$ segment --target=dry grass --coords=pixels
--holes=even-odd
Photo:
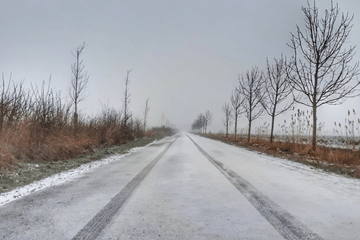
[[[98,126],[84,125],[76,127],[69,126],[61,128],[43,129],[36,129],[36,131],[32,131],[32,125],[26,122],[20,124],[15,128],[11,128],[3,129],[0,139],[0,168],[9,167],[15,167],[17,161],[54,161],[72,158],[85,153],[93,151],[93,149],[103,146],[110,146],[123,144],[134,139],[134,132],[130,130],[123,130],[123,128],[118,126],[109,126],[107,129],[100,125]]]
[[[39,180],[60,172],[79,167],[80,165],[95,161],[100,160],[109,155],[118,154],[123,154],[128,153],[131,148],[144,146],[157,139],[161,139],[164,135],[149,131],[145,135],[153,135],[153,137],[138,138],[125,144],[111,146],[99,148],[95,148],[94,151],[89,154],[81,154],[74,158],[68,159],[64,159],[57,161],[37,161],[35,160],[31,162],[15,161],[18,167],[10,170],[8,169],[3,169],[0,173],[0,193],[7,192],[19,187],[24,186],[35,181]]]
[[[56,92],[44,84],[40,87],[34,86],[29,91],[23,88],[22,83],[6,82],[3,78],[3,82],[0,86],[0,169],[9,169],[16,168],[19,161],[25,162],[38,161],[57,161],[72,158],[85,153],[92,152],[94,148],[124,144],[137,138],[143,137],[144,133],[141,120],[130,118],[125,125],[120,112],[103,105],[103,111],[97,116],[92,118],[80,118],[75,125],[71,113],[71,105],[63,103],[60,92]],[[144,135],[155,135],[151,132]]]
[[[320,146],[319,145],[315,152],[312,148],[311,144],[307,144],[287,141],[275,141],[271,144],[269,140],[257,137],[252,139],[249,144],[245,138],[238,138],[236,139],[232,136],[226,138],[224,134],[212,134],[206,136],[208,137],[241,146],[258,151],[265,152],[271,155],[301,162],[317,167],[321,168],[327,171],[335,172],[347,175],[353,177],[360,178],[360,151],[356,151],[351,149],[347,149],[335,148]]]

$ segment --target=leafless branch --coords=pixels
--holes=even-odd
[[[225,118],[223,119],[223,123],[226,129],[226,138],[228,138],[228,135],[229,129],[233,122],[232,117],[232,111],[230,103],[227,102],[223,104],[222,109],[225,115]]]
[[[244,76],[239,77],[239,85],[236,90],[244,97],[243,106],[245,110],[245,114],[247,118],[249,123],[248,130],[248,142],[250,141],[251,125],[252,121],[258,118],[263,114],[264,110],[263,106],[261,104],[265,95],[263,80],[263,74],[257,67],[253,67],[250,72],[248,69],[244,78]]]
[[[86,46],[87,46],[85,42],[82,42],[84,43],[80,45],[73,50],[72,54],[76,59],[75,64],[74,62],[71,66],[72,75],[71,80],[71,86],[69,89],[69,95],[73,103],[74,107],[74,124],[76,125],[78,122],[78,104],[82,101],[87,97],[84,93],[84,91],[87,86],[89,78],[90,77],[87,71],[85,71],[85,64],[84,66],[83,61],[81,58],[82,53]]]
[[[130,101],[130,97],[131,95],[129,92],[129,85],[130,81],[129,76],[132,70],[128,70],[127,73],[125,80],[125,88],[123,102],[123,111],[122,109],[123,115],[123,125],[126,126],[128,120],[132,117],[133,113],[129,110]]]
[[[316,112],[318,107],[327,104],[333,105],[342,103],[348,98],[358,96],[357,88],[360,83],[358,79],[359,71],[359,62],[351,65],[355,52],[355,46],[351,46],[346,50],[343,45],[347,43],[352,27],[353,16],[348,14],[340,13],[339,7],[331,2],[330,10],[326,10],[324,17],[320,17],[314,0],[314,5],[312,6],[308,3],[307,7],[302,7],[305,17],[305,30],[301,30],[299,25],[295,34],[292,34],[291,41],[288,46],[294,50],[294,54],[288,66],[287,75],[293,86],[293,88],[302,94],[304,98],[295,100],[296,102],[312,108],[313,112],[313,138],[312,140],[313,148],[316,149],[316,139],[317,117]]]
[[[238,119],[242,113],[246,112],[245,111],[243,107],[244,98],[242,98],[241,92],[234,90],[231,96],[230,103],[231,101],[232,110],[233,112],[232,117],[234,121],[234,136],[235,140],[237,136],[237,125]]]
[[[267,65],[266,72],[264,80],[265,90],[265,96],[261,102],[265,110],[270,117],[271,115],[272,122],[271,127],[270,142],[274,141],[273,140],[273,136],[275,117],[285,112],[291,108],[297,98],[289,99],[288,97],[293,93],[291,83],[288,78],[286,72],[286,59],[283,58],[283,54],[279,59],[274,59],[274,64],[270,66],[268,59],[266,60]],[[281,108],[280,106],[285,100],[289,100]]]

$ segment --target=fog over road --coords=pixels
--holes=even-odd
[[[300,164],[254,152],[190,134],[183,133],[162,140],[124,157],[83,174],[78,178],[57,186],[46,188],[0,207],[0,239],[359,239],[360,219],[360,181],[322,172]]]

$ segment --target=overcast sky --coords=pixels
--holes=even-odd
[[[86,100],[79,105],[83,114],[96,115],[101,109],[101,102],[106,103],[115,108],[121,108],[126,70],[132,69],[130,76],[131,108],[135,116],[142,115],[147,97],[150,105],[149,120],[151,125],[160,125],[162,113],[179,128],[188,130],[199,113],[209,110],[213,113],[213,122],[210,129],[215,132],[224,129],[222,122],[223,114],[221,107],[224,102],[229,100],[231,92],[238,84],[238,75],[243,74],[254,66],[264,69],[267,56],[269,60],[280,57],[281,53],[289,57],[293,53],[286,44],[290,42],[290,32],[296,32],[296,24],[303,28],[304,24],[304,16],[301,7],[307,4],[305,0],[254,0],[250,1],[234,0],[180,0],[135,0],[131,1],[55,0],[0,0],[0,71],[4,73],[6,80],[11,74],[14,81],[24,80],[27,86],[47,81],[51,75],[51,85],[58,90],[66,97],[70,83],[71,65],[75,60],[70,52],[84,41],[88,44],[83,55],[84,63],[90,75]],[[360,113],[360,98],[349,100],[342,106],[330,107],[324,106],[319,109],[319,120],[325,122],[327,128],[331,131],[334,121],[344,122],[348,109],[354,109]],[[354,14],[354,25],[349,42],[352,46],[360,43],[360,0],[343,0],[338,3],[342,11]],[[317,2],[321,15],[330,5],[330,1],[322,1]],[[265,115],[254,124],[259,126],[271,119]],[[353,63],[360,60],[360,52],[359,47]],[[288,114],[278,119],[279,124],[285,119],[290,120]],[[247,126],[243,115],[240,128]]]

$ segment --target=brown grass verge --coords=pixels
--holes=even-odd
[[[98,148],[104,146],[110,146],[122,144],[133,140],[136,136],[141,138],[144,134],[135,134],[135,132],[126,130],[118,126],[112,126],[105,128],[102,126],[95,126],[87,125],[79,126],[75,128],[70,126],[59,128],[43,129],[45,128],[34,129],[31,124],[24,122],[13,128],[3,129],[0,139],[0,169],[5,168],[10,169],[16,167],[18,161],[24,161],[28,162],[35,161],[55,161],[67,159],[75,157],[79,155],[92,152],[94,148]]]
[[[351,149],[345,149],[319,146],[314,152],[310,144],[306,144],[293,142],[275,141],[271,144],[269,140],[261,138],[253,138],[249,144],[245,138],[238,138],[236,139],[232,136],[226,138],[224,134],[208,134],[206,137],[223,141],[224,142],[239,146],[245,147],[249,149],[266,153],[270,155],[283,158],[307,164],[330,172],[334,172],[356,178],[360,178],[360,151],[356,151]]]
[[[164,134],[148,130],[143,138],[137,138],[125,144],[110,146],[104,146],[100,148],[95,148],[93,152],[80,155],[74,158],[58,160],[59,161],[36,161],[36,159],[30,162],[28,161],[16,161],[17,167],[12,169],[2,169],[0,172],[0,194],[6,192],[10,191],[18,187],[24,186],[52,175],[58,173],[79,167],[80,165],[95,161],[100,160],[109,155],[118,154],[124,154],[129,152],[129,150],[135,147],[141,147],[146,145],[155,140],[159,140],[165,136]]]

